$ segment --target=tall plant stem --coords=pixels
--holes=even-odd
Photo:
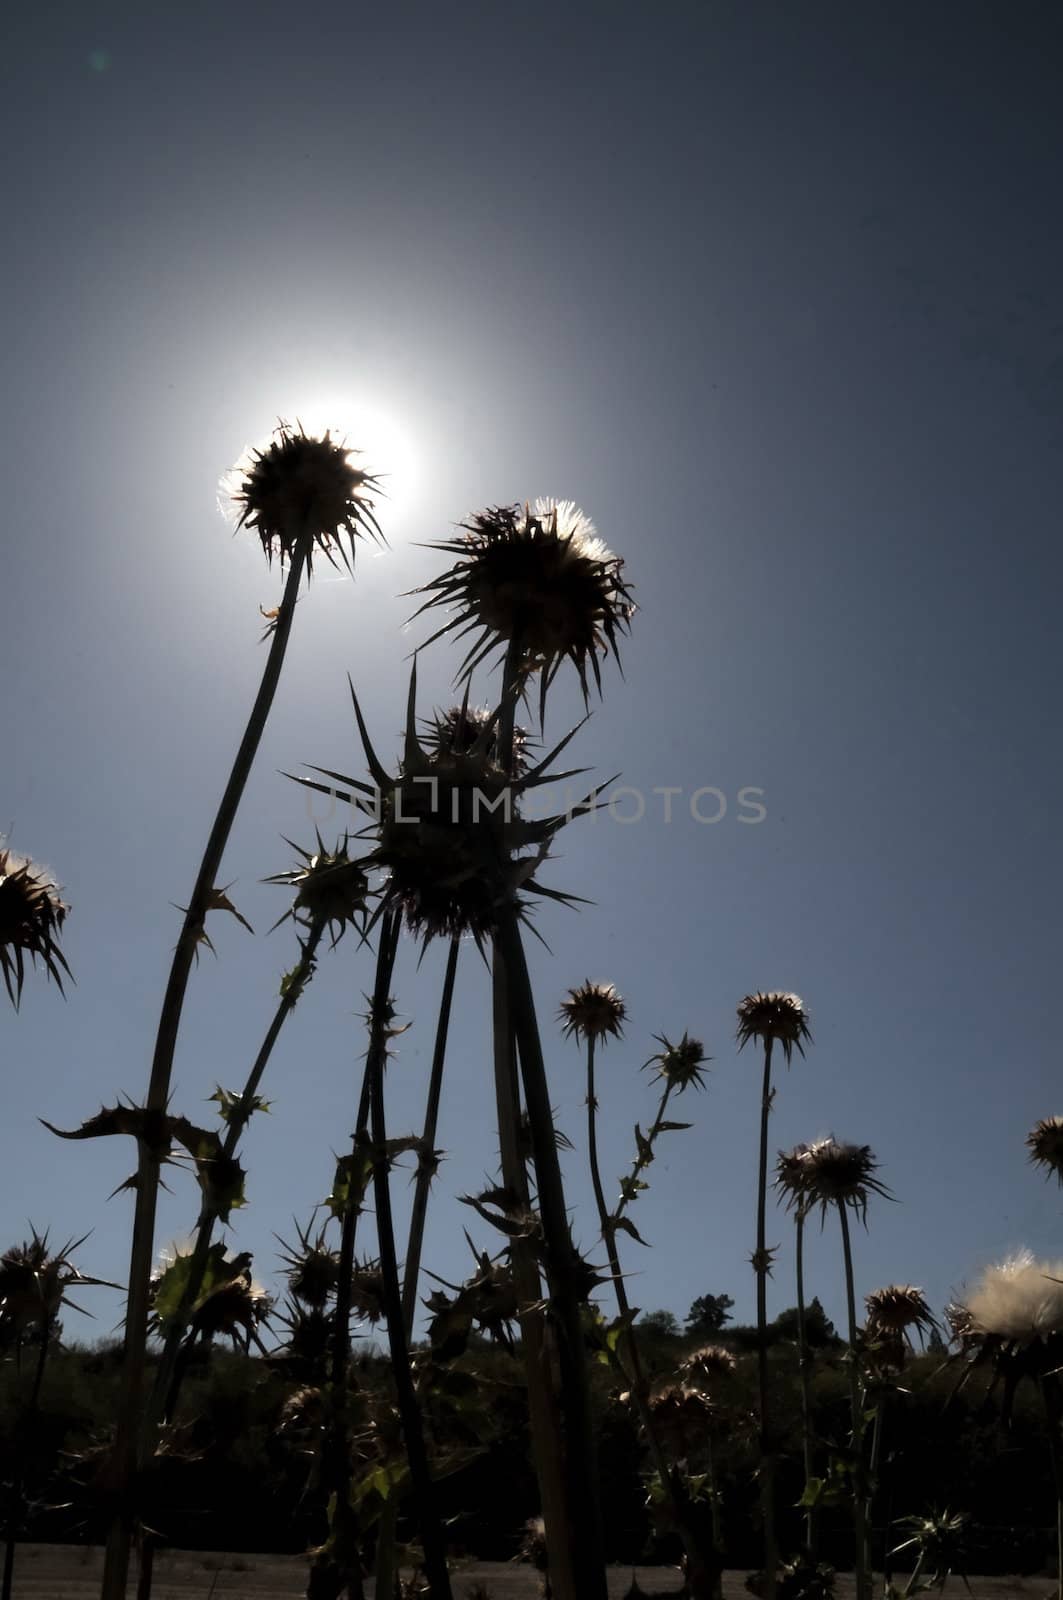
[[[869,1464],[867,1490],[865,1502],[865,1564],[869,1575],[873,1574],[872,1543],[874,1528],[874,1501],[879,1469],[890,1389],[884,1384],[880,1389],[875,1408]],[[889,1548],[889,1516],[885,1521],[882,1556],[883,1568],[883,1588],[888,1593],[891,1575],[891,1558]],[[862,1410],[866,1409],[866,1390],[862,1403]]]
[[[356,1174],[369,1129],[373,1075],[378,1058],[382,1072],[387,1053],[391,1010],[390,991],[400,932],[400,915],[390,910],[383,914],[378,941],[376,970],[369,1014],[369,1038],[352,1138],[350,1180],[342,1221],[329,1369],[329,1379],[333,1397],[332,1420],[322,1441],[322,1480],[326,1502],[331,1499],[335,1506],[334,1548],[339,1548],[341,1559],[325,1556],[311,1564],[306,1592],[310,1600],[333,1600],[346,1588],[352,1600],[361,1600],[363,1589],[350,1496],[350,1441],[347,1417],[350,1358],[350,1324],[357,1226],[363,1195]]]
[[[430,1154],[435,1148],[449,1025],[461,939],[456,933],[451,939],[441,996],[422,1136],[422,1154],[416,1177],[402,1283],[402,1309],[405,1335],[408,1342],[412,1337],[416,1311],[419,1273],[430,1188],[433,1175]],[[393,1495],[385,1505],[379,1523],[374,1571],[376,1588],[382,1597],[390,1596],[395,1586],[395,1553],[398,1507]]]
[[[576,1583],[573,1550],[574,1539],[566,1490],[564,1440],[550,1353],[553,1334],[539,1308],[543,1293],[540,1272],[531,1240],[518,1236],[510,1242],[510,1256],[518,1297],[522,1355],[528,1399],[530,1438],[545,1533],[549,1581],[555,1600],[580,1600]],[[492,953],[492,1022],[494,1079],[502,1181],[520,1208],[531,1209],[527,1169],[521,1137],[519,1072],[510,1009],[506,968],[496,939]],[[513,768],[514,730],[521,651],[519,634],[509,641],[504,664],[497,743],[499,765],[507,772]]]
[[[796,1214],[796,1274],[798,1357],[802,1418],[803,1460],[805,1487],[807,1492],[814,1475],[814,1455],[811,1390],[811,1354],[808,1343],[804,1279],[804,1245],[806,1209],[799,1203]],[[805,1514],[806,1545],[814,1557],[818,1548],[818,1510],[814,1505],[808,1505]]]
[[[539,1209],[542,1223],[546,1272],[558,1335],[561,1398],[565,1432],[567,1501],[572,1527],[580,1533],[573,1543],[573,1559],[579,1600],[607,1600],[597,1466],[583,1328],[582,1301],[577,1275],[578,1261],[570,1233],[546,1074],[530,980],[514,902],[508,901],[500,908],[496,947],[503,961],[510,1017],[517,1045],[533,1151]]]
[[[147,1409],[146,1426],[148,1433],[161,1417],[170,1420],[175,1410],[179,1386],[178,1358],[184,1336],[203,1281],[214,1227],[219,1215],[217,1208],[206,1195],[202,1204],[184,1292],[166,1333]],[[288,976],[280,1001],[244,1084],[239,1104],[233,1111],[221,1146],[223,1163],[233,1158],[250,1117],[252,1104],[284,1025],[290,1016],[314,970],[316,954],[325,930],[324,921],[315,921],[309,929],[296,967]]]
[[[722,1593],[722,1563],[719,1558],[716,1519],[714,1514],[712,1544],[707,1550],[697,1528],[695,1512],[678,1474],[674,1471],[660,1443],[649,1401],[649,1388],[634,1333],[628,1320],[618,1342],[621,1368],[627,1376],[651,1454],[673,1521],[679,1530],[687,1560],[687,1582],[693,1600],[716,1600]],[[597,1143],[595,1076],[595,1037],[587,1036],[587,1095],[589,1164],[603,1241],[606,1249],[620,1318],[630,1320],[630,1308],[616,1242],[615,1219],[609,1215],[601,1179]]]
[[[189,977],[225,850],[276,693],[291,630],[298,593],[311,544],[307,535],[295,545],[260,686],[206,845],[175,949],[159,1022],[145,1107],[152,1121],[165,1115],[180,1020]],[[125,1600],[133,1515],[131,1492],[140,1454],[140,1427],[158,1188],[163,1151],[157,1142],[141,1138],[138,1142],[138,1166],[124,1336],[123,1379],[117,1410],[114,1467],[117,1501],[106,1549],[101,1600]]]
[[[1056,1589],[1057,1600],[1063,1600],[1063,1462],[1061,1458],[1059,1433],[1061,1409],[1054,1376],[1050,1375],[1040,1380],[1041,1395],[1046,1417],[1051,1466],[1056,1503],[1057,1560]]]
[[[34,1371],[34,1376],[17,1452],[11,1501],[12,1510],[7,1532],[2,1581],[2,1600],[11,1600],[17,1536],[14,1518],[22,1515],[28,1464],[29,1450],[37,1415],[47,1356],[55,1318],[46,1316],[40,1327],[40,1348]]]
[[[757,1242],[755,1256],[758,1348],[759,1434],[761,1493],[764,1557],[764,1594],[767,1600],[775,1600],[777,1579],[777,1548],[774,1518],[774,1446],[770,1415],[768,1341],[767,1326],[767,1280],[770,1263],[766,1241],[766,1208],[768,1161],[768,1131],[772,1101],[771,1076],[773,1039],[769,1036],[765,1041],[765,1050],[761,1108],[757,1219]]]
[[[849,1341],[848,1359],[852,1429],[854,1557],[856,1600],[871,1600],[870,1574],[868,1569],[866,1547],[865,1487],[863,1481],[863,1406],[861,1396],[858,1357],[858,1337],[850,1230],[846,1205],[839,1202],[838,1207],[843,1242]]]
[[[393,1377],[422,1544],[424,1570],[432,1600],[451,1600],[451,1589],[442,1524],[439,1517],[424,1436],[421,1413],[412,1374],[403,1311],[391,1208],[384,1097],[384,1071],[385,1049],[374,1050],[370,1059],[370,1113],[372,1144],[373,1186],[382,1288]]]

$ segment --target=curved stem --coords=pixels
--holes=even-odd
[[[759,1434],[762,1520],[764,1549],[764,1593],[767,1600],[775,1600],[777,1579],[777,1548],[774,1521],[774,1449],[770,1421],[769,1369],[767,1325],[767,1279],[770,1262],[766,1242],[766,1205],[768,1162],[768,1128],[772,1103],[771,1074],[773,1041],[766,1037],[762,1091],[757,1212],[757,1241],[755,1257],[758,1345]]]
[[[423,1562],[431,1600],[452,1600],[443,1527],[439,1518],[423,1430],[421,1413],[411,1371],[400,1287],[391,1207],[384,1095],[385,1048],[372,1051],[369,1071],[373,1185],[381,1278],[392,1370],[423,1550]]]
[[[311,544],[306,536],[295,546],[260,686],[204,851],[173,957],[158,1027],[145,1109],[160,1118],[165,1114],[179,1027],[188,981],[223,856],[276,693],[289,638],[299,589]],[[162,1153],[157,1143],[138,1140],[138,1166],[124,1336],[123,1381],[118,1403],[114,1457],[118,1502],[108,1538],[100,1600],[125,1600],[133,1515],[129,1496],[137,1466],[157,1200]]]
[[[205,1195],[201,1210],[184,1292],[166,1334],[146,1413],[146,1430],[150,1430],[160,1419],[172,1420],[179,1392],[178,1354],[202,1285],[218,1210]],[[283,1027],[313,973],[317,951],[325,930],[324,921],[315,921],[301,947],[300,960],[292,973],[244,1085],[239,1104],[233,1111],[221,1147],[222,1162],[233,1158],[251,1114],[251,1106]]]
[[[862,1463],[864,1429],[857,1354],[858,1340],[852,1255],[848,1211],[844,1203],[838,1203],[843,1243],[849,1339],[849,1379],[852,1426],[854,1555],[856,1600],[870,1600],[870,1584],[866,1561],[865,1506]]]
[[[518,1045],[520,1068],[531,1134],[547,1276],[558,1334],[561,1392],[565,1431],[567,1499],[573,1528],[580,1530],[572,1552],[580,1600],[606,1600],[606,1583],[596,1455],[585,1354],[581,1296],[577,1274],[577,1259],[570,1233],[547,1080],[531,985],[515,905],[510,901],[500,908],[497,939],[504,966],[510,1017]]]

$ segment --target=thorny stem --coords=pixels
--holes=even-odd
[[[150,1430],[164,1413],[168,1420],[175,1409],[178,1385],[174,1387],[179,1349],[203,1281],[214,1227],[218,1217],[217,1207],[204,1195],[184,1293],[167,1330],[146,1414],[146,1429]],[[326,926],[324,920],[314,920],[302,945],[300,959],[287,984],[245,1083],[238,1106],[234,1108],[222,1144],[222,1161],[232,1160],[251,1115],[251,1106],[283,1027],[313,974],[316,954]]]
[[[774,1450],[770,1420],[768,1336],[767,1331],[767,1282],[769,1263],[766,1242],[766,1204],[768,1161],[768,1129],[772,1103],[771,1072],[773,1039],[769,1036],[765,1040],[765,1049],[761,1112],[757,1218],[757,1242],[755,1260],[758,1342],[759,1434],[761,1493],[764,1551],[764,1593],[767,1600],[775,1600],[777,1577],[777,1550],[774,1520]]]
[[[422,1418],[411,1370],[402,1304],[390,1196],[384,1098],[384,1070],[386,1049],[373,1050],[369,1064],[373,1183],[382,1289],[393,1377],[422,1545],[424,1570],[432,1600],[451,1600],[451,1589],[442,1524],[439,1517],[424,1436]]]
[[[629,1380],[639,1416],[673,1521],[680,1533],[687,1559],[687,1579],[693,1600],[713,1600],[720,1594],[721,1568],[715,1531],[715,1511],[713,1549],[704,1550],[694,1525],[693,1510],[678,1474],[672,1469],[660,1442],[649,1401],[649,1389],[634,1331],[627,1323],[618,1341],[618,1364]],[[616,1242],[615,1218],[608,1213],[600,1172],[597,1143],[595,1077],[595,1036],[587,1035],[587,1095],[589,1164],[603,1241],[606,1248],[618,1310],[622,1319],[630,1318],[630,1306]]]
[[[842,1234],[845,1272],[849,1343],[848,1362],[852,1427],[854,1555],[856,1600],[870,1600],[870,1583],[866,1557],[865,1506],[862,1466],[863,1418],[857,1353],[858,1341],[851,1242],[847,1206],[839,1201],[838,1208]]]
[[[159,1119],[165,1114],[179,1027],[188,980],[227,843],[278,686],[311,539],[307,534],[295,544],[260,686],[206,845],[176,946],[159,1021],[145,1109]],[[163,1149],[143,1138],[138,1141],[138,1165],[124,1337],[123,1381],[118,1403],[113,1461],[117,1500],[106,1547],[101,1600],[124,1600],[128,1576],[130,1538],[134,1514],[131,1493],[140,1458],[141,1420],[157,1198]]]
[[[603,1540],[588,1376],[584,1350],[583,1303],[576,1275],[578,1262],[570,1233],[546,1075],[530,980],[514,902],[510,901],[500,907],[497,944],[504,965],[510,1016],[517,1041],[523,1086],[531,1134],[547,1277],[558,1332],[561,1396],[565,1427],[567,1499],[572,1523],[581,1535],[572,1545],[579,1600],[606,1600]]]

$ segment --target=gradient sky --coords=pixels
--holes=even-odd
[[[295,948],[280,889],[261,885],[313,831],[302,794],[279,774],[305,763],[362,771],[344,676],[351,672],[381,752],[395,751],[411,650],[426,634],[403,594],[441,568],[424,546],[480,505],[548,494],[577,499],[626,563],[640,606],[623,661],[575,746],[581,762],[640,788],[681,786],[670,826],[655,799],[638,825],[574,823],[545,880],[596,902],[576,912],[545,906],[533,959],[558,1119],[578,1147],[564,1160],[578,1241],[600,1260],[584,1153],[580,1054],[553,1022],[563,990],[589,976],[616,981],[630,1006],[630,1028],[601,1062],[603,1166],[622,1172],[656,1095],[641,1067],[657,1033],[697,1033],[714,1059],[706,1092],[685,1098],[694,1129],[670,1137],[634,1217],[654,1248],[623,1242],[634,1303],[684,1314],[697,1294],[727,1291],[750,1319],[759,1070],[734,1044],[735,1003],[752,987],[796,988],[810,1008],[815,1044],[779,1081],[772,1149],[827,1132],[873,1146],[898,1205],[876,1200],[856,1249],[859,1293],[896,1279],[922,1285],[938,1308],[985,1263],[1020,1245],[1063,1256],[1062,1198],[1027,1163],[1023,1139],[1035,1119],[1063,1111],[1059,1053],[1059,511],[1063,432],[1063,24],[1056,4],[348,4],[227,3],[8,7],[3,27],[4,323],[0,828],[57,872],[72,905],[64,946],[78,982],[65,1003],[40,976],[28,979],[20,1015],[1,1009],[0,1235],[12,1242],[33,1222],[60,1239],[92,1229],[82,1267],[124,1279],[131,1200],[106,1197],[133,1167],[130,1141],[59,1144],[36,1119],[72,1126],[120,1094],[143,1095],[168,960],[208,827],[262,666],[260,610],[280,595],[253,539],[230,534],[214,506],[219,474],[283,415],[341,414],[393,482],[386,553],[360,555],[354,584],[323,574],[299,605],[286,674],[221,876],[258,935],[220,917],[191,987],[175,1072],[175,1108],[204,1117],[206,1095],[245,1076]],[[348,940],[320,971],[284,1036],[246,1145],[250,1201],[232,1233],[270,1279],[275,1243],[325,1195],[352,1120],[372,959]],[[485,977],[473,950],[462,965],[439,1141],[448,1150],[430,1215],[426,1263],[447,1279],[467,1275],[465,1193],[495,1166]],[[410,1027],[387,1080],[393,1132],[419,1123],[444,951],[403,948],[394,992]],[[194,1180],[171,1168],[158,1243],[187,1232],[196,1212]],[[837,1239],[812,1240],[809,1287],[842,1317]],[[457,653],[436,645],[422,659],[423,710],[448,701]],[[794,1300],[789,1219],[776,1214],[775,1311]],[[695,824],[685,798],[704,785],[730,798],[718,825]],[[582,709],[570,680],[551,701],[547,732],[559,736]],[[765,821],[736,821],[741,787],[764,790]],[[98,1291],[91,1331],[113,1326],[120,1299]]]

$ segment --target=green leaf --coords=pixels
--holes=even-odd
[[[243,1124],[257,1111],[268,1113],[272,1104],[256,1093],[249,1097],[242,1093],[224,1089],[219,1085],[214,1094],[207,1099],[212,1102],[216,1102],[219,1107],[219,1115],[225,1126],[231,1126],[234,1121]]]

